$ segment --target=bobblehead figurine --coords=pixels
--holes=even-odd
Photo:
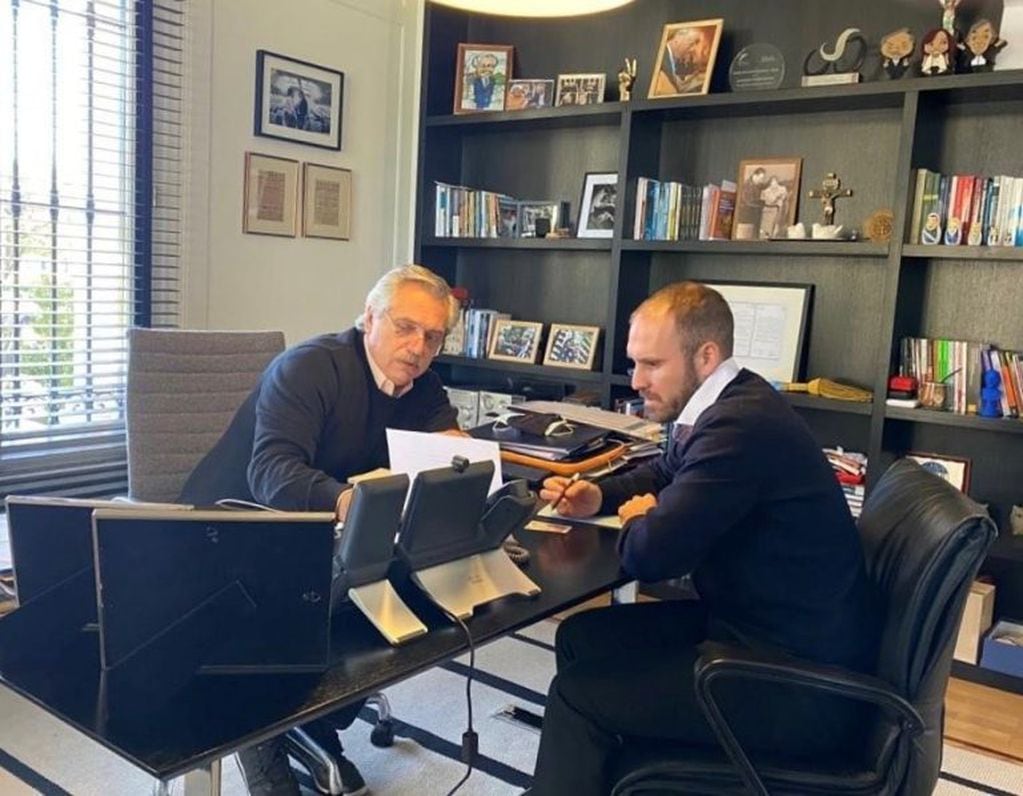
[[[986,19],[981,19],[971,25],[964,42],[958,45],[962,53],[962,71],[973,72],[985,72],[992,71],[994,67],[994,60],[1000,50],[1006,46],[1007,42],[1000,39],[991,22]]]
[[[921,49],[922,57],[920,68],[922,75],[926,76],[950,74],[952,70],[951,56],[954,50],[952,34],[943,28],[939,28],[931,31],[923,37]]]
[[[884,70],[890,79],[897,79],[903,76],[909,68],[913,52],[915,48],[915,39],[909,28],[903,28],[887,34],[881,39],[880,50],[883,59],[882,64]]]

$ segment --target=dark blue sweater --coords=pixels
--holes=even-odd
[[[759,376],[743,369],[699,418],[687,440],[672,443],[662,457],[630,473],[601,482],[605,513],[612,513],[631,495],[656,493],[659,504],[647,514],[628,523],[619,544],[624,569],[641,580],[655,581],[690,573],[710,615],[711,637],[754,645],[765,644],[813,660],[863,668],[873,666],[878,622],[872,604],[859,537],[837,480],[805,423],[779,394]]]
[[[366,357],[362,333],[353,328],[338,334],[322,335],[288,349],[271,362],[254,391],[241,406],[224,435],[191,474],[179,499],[198,505],[209,505],[222,498],[253,500],[280,509],[333,511],[347,477],[388,464],[385,431],[387,427],[420,431],[436,431],[456,428],[456,410],[450,405],[438,376],[429,370],[416,380],[411,390],[399,398],[391,398],[377,388]]]

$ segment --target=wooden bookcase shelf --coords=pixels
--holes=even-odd
[[[428,4],[424,52],[415,257],[469,291],[476,303],[527,320],[600,326],[602,354],[592,372],[441,356],[441,374],[457,383],[500,381],[506,390],[529,378],[599,391],[604,406],[631,394],[625,352],[629,314],[646,296],[667,283],[684,279],[814,285],[802,376],[827,376],[873,387],[875,404],[854,404],[800,395],[787,396],[822,443],[866,452],[870,460],[868,491],[887,463],[911,449],[972,459],[970,496],[991,506],[992,515],[1004,530],[1010,505],[1023,502],[1023,424],[881,405],[903,336],[980,340],[1011,350],[1023,350],[1023,330],[1018,321],[1023,285],[1012,265],[1023,261],[1023,249],[907,244],[915,168],[962,174],[1021,174],[1018,142],[1023,123],[1023,70],[894,80],[873,73],[856,85],[804,88],[797,85],[804,55],[848,24],[859,26],[873,46],[888,31],[907,25],[919,36],[937,25],[934,5],[871,0],[833,4],[792,3],[787,9],[801,18],[798,25],[777,25],[779,10],[761,0],[646,0],[609,13],[567,20],[531,21],[468,14]],[[855,194],[837,203],[837,222],[859,227],[872,212],[887,207],[894,215],[891,243],[808,241],[632,241],[638,176],[700,184],[735,178],[743,159],[801,156],[803,160],[798,219],[808,224],[820,220],[820,205],[805,196],[829,172],[836,172]],[[434,238],[434,182],[498,191],[521,199],[571,202],[574,219],[587,172],[618,172],[617,214],[611,240],[475,240]],[[490,42],[515,46],[516,76],[555,78],[559,73],[602,72],[608,74],[608,99],[618,99],[614,76],[623,56],[638,56],[641,66],[631,102],[452,116],[456,50],[458,42]],[[645,99],[657,39],[665,22],[723,16],[725,32],[707,96]],[[784,85],[779,90],[733,93],[727,87],[727,67],[740,48],[765,40],[780,48],[788,65]],[[1023,617],[1023,556],[1004,555],[1002,542],[984,567],[999,583],[997,615]],[[1001,6],[993,0],[979,0],[965,13],[997,18]]]

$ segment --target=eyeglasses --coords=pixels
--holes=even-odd
[[[391,315],[390,310],[384,310],[383,314],[387,317],[395,331],[396,336],[400,339],[406,339],[420,334],[428,350],[435,353],[440,349],[444,342],[446,331],[428,329],[420,324],[410,320],[400,318],[396,319]]]

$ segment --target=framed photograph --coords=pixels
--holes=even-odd
[[[537,220],[542,219],[546,220],[547,232],[559,228],[559,201],[538,200],[536,201],[518,201],[518,225],[520,237],[537,237]],[[545,237],[545,233],[538,237]]]
[[[617,195],[618,173],[603,173],[591,172],[585,174],[576,235],[580,238],[612,238],[613,232]]]
[[[243,201],[243,232],[248,233],[292,237],[296,237],[298,196],[299,161],[248,152],[245,156],[244,194]]]
[[[509,197],[502,196],[498,198],[498,210],[499,218],[498,237],[503,238],[515,238],[519,236],[519,202]]]
[[[504,319],[496,320],[488,357],[492,359],[534,364],[536,359],[543,330],[543,323]]]
[[[605,73],[585,73],[583,74],[558,74],[555,96],[555,106],[572,106],[598,104],[604,102],[604,97],[606,77]]]
[[[507,90],[513,67],[513,46],[506,45],[459,43],[458,47],[454,101],[454,113],[458,114],[504,110]]]
[[[595,360],[600,327],[558,324],[551,324],[543,365],[591,370]]]
[[[669,23],[664,26],[660,44],[655,58],[648,98],[677,97],[687,95],[700,95],[708,93],[723,25],[723,19],[709,19],[700,21]]]
[[[290,58],[264,50],[257,50],[254,134],[336,150],[341,149],[341,136],[344,74],[337,70]]]
[[[801,157],[786,158],[763,158],[742,160],[738,174],[735,213],[732,230],[733,240],[764,240],[787,237],[787,227],[795,223],[800,187]]]
[[[554,92],[554,81],[539,79],[516,79],[510,81],[505,104],[505,110],[520,110],[552,107]]]
[[[309,163],[303,163],[303,195],[302,226],[303,236],[346,240],[350,239],[352,200],[352,174],[350,170]]]
[[[925,469],[941,477],[961,491],[967,493],[969,486],[971,463],[969,459],[927,453],[911,452],[906,454],[906,458],[915,461]]]
[[[808,284],[783,284],[724,282],[706,282],[707,286],[720,292],[732,310],[734,321],[734,343],[733,354],[739,365],[759,374],[766,380],[785,382],[799,381],[805,353],[805,336],[808,323],[813,286]]]

